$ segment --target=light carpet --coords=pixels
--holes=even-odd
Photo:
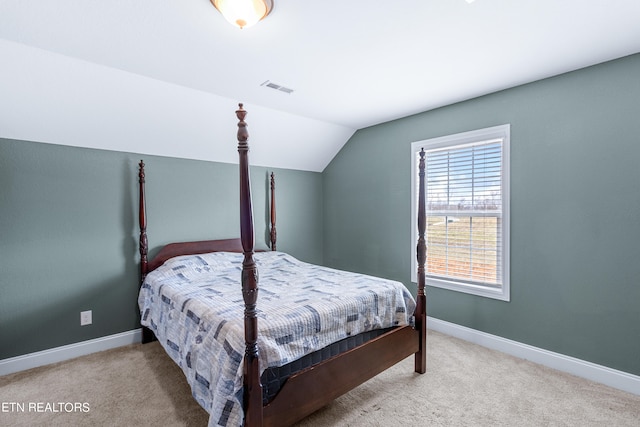
[[[421,375],[413,373],[413,358],[408,358],[303,420],[297,427],[422,425],[438,426],[640,426],[640,397],[563,373],[433,331],[428,331],[427,374]],[[194,401],[181,371],[168,357],[157,343],[142,345],[138,344],[93,354],[68,361],[0,377],[0,426],[206,426],[209,415]]]

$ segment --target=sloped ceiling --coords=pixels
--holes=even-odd
[[[252,164],[321,172],[357,129],[369,126],[634,53],[640,52],[640,3],[636,0],[543,0],[529,1],[495,0],[406,0],[395,2],[373,2],[369,0],[326,0],[322,1],[276,0],[273,12],[256,26],[241,30],[229,25],[208,0],[0,0],[0,137],[233,163],[237,161],[235,108],[243,101],[248,112]],[[266,80],[295,90],[290,95],[267,87]]]

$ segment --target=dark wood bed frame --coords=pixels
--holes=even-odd
[[[292,375],[285,383],[276,397],[269,404],[263,405],[257,342],[258,332],[256,310],[258,291],[258,273],[254,259],[254,235],[248,154],[248,136],[244,106],[240,103],[236,115],[238,119],[238,141],[240,184],[240,238],[232,239],[174,243],[164,246],[151,261],[147,261],[148,247],[146,228],[145,176],[144,163],[140,162],[139,180],[140,192],[139,210],[141,267],[142,281],[147,274],[174,256],[222,251],[238,252],[244,254],[241,279],[245,309],[244,331],[246,347],[244,361],[244,425],[250,427],[291,425],[409,356],[415,355],[415,372],[422,373],[426,372],[426,321],[425,270],[426,255],[425,228],[426,224],[424,186],[425,169],[424,152],[420,152],[419,175],[418,241],[417,246],[418,276],[417,305],[415,311],[415,326],[401,326],[346,352]],[[276,250],[275,205],[275,180],[271,174],[271,249]],[[143,343],[154,340],[153,332],[143,326]]]

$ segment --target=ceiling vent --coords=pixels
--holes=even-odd
[[[260,85],[263,86],[268,87],[285,93],[290,94],[294,92],[294,90],[280,85],[267,80]]]

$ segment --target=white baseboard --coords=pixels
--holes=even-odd
[[[613,369],[575,358],[528,345],[479,331],[435,318],[427,317],[427,328],[458,338],[520,358],[555,369],[640,396],[640,376]]]
[[[132,344],[141,342],[142,332],[138,329],[95,339],[24,355],[6,359],[0,360],[0,376],[33,368],[63,361],[93,353]]]
[[[517,357],[593,381],[601,383],[640,396],[640,376],[627,373],[568,356],[535,347],[431,317],[427,317],[427,328]],[[118,347],[141,342],[141,329],[121,333],[16,357],[0,360],[0,376],[70,359],[81,356]]]

